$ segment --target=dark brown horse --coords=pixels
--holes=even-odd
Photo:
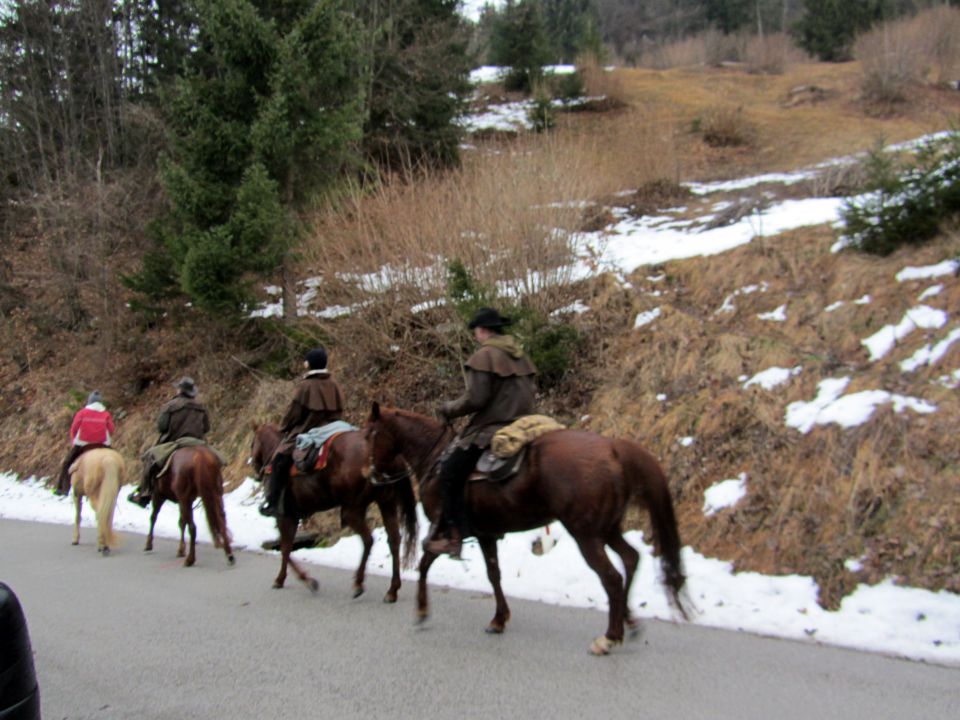
[[[648,509],[662,560],[665,584],[671,601],[686,618],[680,594],[685,581],[680,558],[681,543],[666,478],[656,459],[635,442],[609,439],[590,432],[563,430],[547,433],[533,442],[520,474],[500,484],[484,482],[468,483],[465,498],[472,529],[479,542],[496,600],[496,612],[486,632],[502,634],[510,614],[501,586],[496,542],[505,533],[535,529],[558,518],[576,541],[585,560],[598,575],[609,599],[609,621],[606,634],[595,639],[589,651],[602,656],[623,640],[625,624],[632,632],[639,626],[627,607],[627,598],[639,561],[639,553],[623,538],[622,521],[631,499]],[[429,417],[402,410],[383,408],[374,402],[366,430],[374,468],[395,466],[399,462],[408,464],[418,475],[420,497],[428,517],[435,521],[441,510],[441,491],[436,472],[436,459],[453,434],[452,429]],[[425,553],[421,560],[418,593],[418,616],[422,621],[429,614],[426,579],[436,555]],[[605,553],[605,545],[613,549],[623,560],[626,577],[622,577]]]
[[[199,496],[203,505],[214,546],[223,548],[228,562],[233,565],[235,560],[230,543],[231,538],[227,526],[223,500],[223,485],[220,462],[215,453],[205,446],[179,448],[172,454],[168,471],[159,477],[154,485],[150,526],[145,551],[152,551],[154,527],[162,505],[168,500],[180,504],[180,542],[176,557],[186,557],[184,565],[189,567],[195,563],[196,526],[193,519],[193,503]],[[190,529],[190,542],[189,553],[185,552],[185,528]]]
[[[287,491],[292,497],[297,516],[288,514],[291,503],[283,502],[278,522],[282,560],[280,572],[274,582],[274,588],[282,588],[286,578],[288,564],[302,581],[315,593],[319,585],[291,556],[299,519],[320,511],[341,507],[341,523],[351,528],[361,537],[364,549],[354,580],[354,598],[364,593],[365,569],[373,544],[373,536],[366,520],[366,510],[371,503],[376,503],[381,514],[392,558],[392,580],[383,602],[394,603],[401,584],[400,575],[400,522],[404,525],[404,567],[412,565],[416,550],[417,528],[416,503],[410,478],[404,475],[370,477],[370,456],[363,434],[358,431],[347,431],[335,436],[331,442],[325,467],[316,473],[292,476]],[[255,428],[251,451],[251,462],[261,480],[281,438],[276,424],[266,424]]]

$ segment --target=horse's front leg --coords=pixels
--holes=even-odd
[[[429,608],[427,578],[429,569],[438,556],[437,555],[425,550],[419,565],[419,574],[417,596],[417,607],[416,612],[417,622],[422,624],[429,616]]]
[[[82,510],[82,497],[74,489],[75,519],[75,524],[73,536],[72,545],[78,545],[80,538],[81,508]]]
[[[297,527],[299,523],[297,519],[281,516],[278,520],[278,527],[280,534],[280,543],[282,560],[280,573],[274,583],[274,588],[282,588],[285,581],[288,564],[301,581],[305,583],[312,593],[317,593],[320,584],[301,568],[291,555]]]
[[[148,535],[144,551],[148,552],[153,550],[154,529],[161,507],[165,501],[164,499],[154,494],[152,501],[152,510]]]
[[[401,586],[400,569],[400,546],[401,542],[399,525],[397,517],[397,509],[395,504],[378,502],[384,526],[387,536],[391,557],[392,573],[390,586],[383,600],[386,603],[395,603]]]
[[[510,612],[501,585],[501,576],[498,559],[497,538],[488,536],[479,536],[478,540],[485,560],[488,578],[493,588],[496,602],[496,613],[485,631],[491,634],[502,634],[510,617]]]
[[[192,503],[187,500],[180,500],[180,525],[181,529],[180,552],[179,557],[183,557],[184,543],[184,531],[185,527],[189,529],[190,537],[189,551],[184,562],[184,567],[192,567],[195,563],[196,525],[194,521]]]
[[[353,586],[353,598],[358,598],[364,593],[365,569],[373,544],[373,537],[366,520],[366,508],[343,508],[341,512],[343,523],[355,531],[361,538],[363,545],[363,550],[360,562],[355,574]]]

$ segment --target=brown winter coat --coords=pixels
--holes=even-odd
[[[210,429],[210,423],[208,413],[204,406],[195,400],[184,395],[178,395],[162,407],[157,419],[157,426],[160,433],[158,444],[174,441],[184,437],[190,437],[203,440]]]
[[[449,419],[473,414],[468,424],[458,437],[458,446],[465,447],[472,445],[488,447],[495,431],[522,416],[534,413],[536,385],[535,379],[536,369],[511,335],[495,335],[484,342],[466,363],[466,392],[456,400],[444,404],[442,411]]]
[[[331,377],[327,370],[311,370],[305,374],[298,384],[286,413],[282,419],[280,429],[283,439],[277,450],[278,453],[289,454],[294,448],[296,436],[313,428],[341,419],[344,404],[341,391],[338,385]]]

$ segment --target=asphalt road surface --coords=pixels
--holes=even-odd
[[[512,600],[513,619],[502,637],[488,636],[482,631],[495,611],[491,596],[432,588],[432,617],[424,627],[414,625],[414,585],[406,582],[395,606],[382,604],[388,578],[370,576],[365,596],[351,600],[351,574],[316,566],[311,570],[322,586],[314,596],[292,576],[282,592],[270,588],[278,567],[277,557],[238,552],[237,565],[229,569],[221,551],[199,545],[197,566],[187,569],[175,557],[175,543],[160,539],[151,554],[142,553],[143,537],[125,534],[125,544],[108,558],[97,556],[90,529],[79,547],[70,546],[72,527],[0,520],[0,576],[18,595],[27,615],[41,692],[44,720],[117,718],[142,719],[382,718],[397,719],[581,718],[786,720],[960,718],[960,669],[931,666],[873,655],[680,624],[647,621],[643,635],[604,658],[589,657],[585,648],[605,627],[604,613]]]

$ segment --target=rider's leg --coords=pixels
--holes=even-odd
[[[149,455],[145,455],[143,459],[143,472],[141,482],[138,488],[127,497],[129,501],[142,507],[146,507],[149,503],[151,499],[153,490],[153,482],[158,469],[154,463],[153,457]]]
[[[441,485],[443,503],[441,517],[437,525],[445,536],[430,540],[426,545],[427,550],[438,554],[447,553],[454,557],[459,557],[463,538],[467,533],[467,523],[464,499],[464,488],[466,480],[482,453],[482,448],[472,445],[465,448],[456,448],[439,469],[439,478]]]
[[[70,483],[69,468],[81,453],[84,446],[72,445],[68,454],[62,465],[55,490],[55,494],[60,495],[68,495],[70,488]]]
[[[278,516],[278,504],[282,491],[288,480],[293,461],[291,454],[278,453],[272,460],[272,472],[266,483],[265,494],[265,502],[258,508],[262,515],[274,517]]]

